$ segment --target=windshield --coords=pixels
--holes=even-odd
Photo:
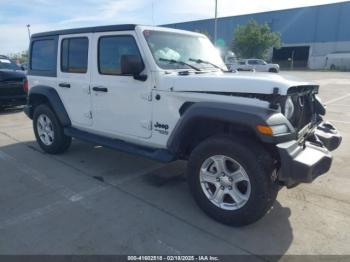
[[[10,60],[5,58],[0,58],[0,71],[1,69],[14,70],[20,70],[22,69]]]
[[[217,66],[226,71],[227,69],[220,56],[218,51],[206,37],[176,33],[159,31],[145,30],[144,35],[154,58],[158,66],[163,69],[187,69],[191,68],[188,64],[192,65],[200,69],[213,69],[217,70],[216,66]],[[181,61],[185,63],[177,63]]]

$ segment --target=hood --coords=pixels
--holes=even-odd
[[[5,69],[7,70],[2,69],[1,71],[0,69],[0,81],[17,81],[22,80],[26,77],[25,72],[21,71],[9,70]]]
[[[278,74],[264,73],[240,73],[233,73],[213,72],[211,73],[183,75],[179,75],[175,73],[162,76],[160,80],[161,82],[159,86],[162,89],[171,90],[177,92],[220,92],[222,93],[227,92],[265,94],[272,94],[275,87],[279,88],[279,95],[286,95],[289,88],[297,86],[316,86],[316,84],[300,80],[287,76],[282,76]]]

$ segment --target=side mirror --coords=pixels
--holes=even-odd
[[[136,80],[145,81],[147,80],[147,75],[141,75],[141,73],[145,68],[144,64],[140,56],[136,55],[124,55],[122,56],[121,57],[121,73],[124,75],[132,75]]]

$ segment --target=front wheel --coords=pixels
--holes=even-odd
[[[50,107],[45,104],[43,104],[36,107],[34,112],[33,119],[33,126],[36,139],[40,147],[46,152],[52,154],[57,154],[62,153],[68,149],[71,143],[71,137],[66,136],[64,133],[63,128],[57,117]]]
[[[189,159],[187,173],[189,186],[194,197],[197,203],[203,211],[216,220],[222,223],[234,226],[242,226],[250,224],[263,217],[272,206],[276,198],[279,187],[275,180],[273,163],[267,153],[263,150],[259,144],[250,142],[243,139],[235,140],[230,137],[218,136],[204,141],[194,149]]]

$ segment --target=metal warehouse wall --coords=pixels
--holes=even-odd
[[[218,19],[218,38],[224,39],[227,46],[232,44],[234,28],[238,25],[247,23],[248,19],[254,19],[260,23],[268,22],[273,31],[281,33],[283,44],[313,43],[318,42],[331,42],[350,41],[350,1],[340,3],[292,9],[261,13],[221,18]],[[203,20],[164,25],[169,27],[194,31],[197,30],[205,30],[209,32],[211,36],[214,36],[214,19]]]

